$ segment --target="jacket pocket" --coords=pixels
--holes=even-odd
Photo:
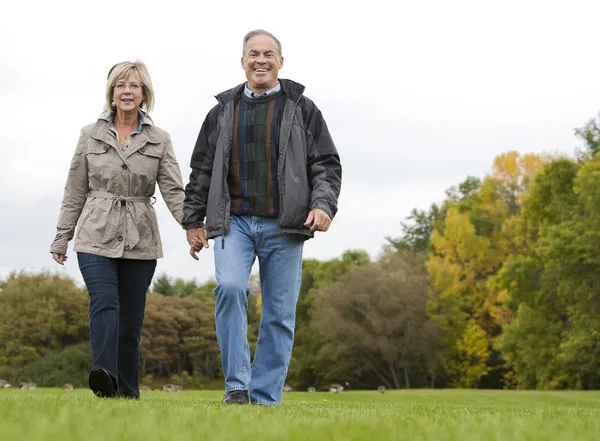
[[[155,144],[149,143],[139,149],[136,153],[140,154],[144,157],[156,159],[160,160],[163,152],[160,144]]]
[[[104,157],[108,157],[110,146],[101,141],[94,139],[90,139],[87,145],[86,152],[86,157],[91,157],[89,156],[95,157],[99,155],[104,155]]]
[[[80,240],[81,236],[81,233],[83,228],[86,223],[95,212],[96,211],[96,207],[91,207],[91,203],[86,203],[83,210],[80,218],[78,222],[78,227],[76,235],[77,240]]]
[[[95,204],[88,214],[81,223],[78,235],[78,239],[81,243],[90,244],[100,247],[103,242],[108,222],[110,210],[110,206],[104,206],[102,202],[108,202],[108,200],[104,201],[94,200],[92,202]],[[102,204],[99,208],[98,204]]]
[[[136,220],[139,236],[139,241],[135,248],[137,250],[147,252],[158,245],[158,241],[156,235],[158,234],[157,223],[152,214],[146,211],[138,218]]]
[[[129,164],[133,175],[132,190],[133,194],[137,194],[144,195],[153,193],[157,178],[159,165],[162,154],[162,146],[159,144],[152,144],[148,143],[135,152],[129,160]]]
[[[122,162],[117,153],[108,145],[101,141],[94,139],[90,139],[86,151],[86,158],[88,170],[88,176],[90,189],[94,190],[111,191],[112,186],[119,186],[113,180],[117,173]]]

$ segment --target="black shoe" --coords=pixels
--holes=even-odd
[[[233,390],[226,393],[221,402],[227,404],[248,404],[249,402],[248,391],[244,390]]]
[[[116,381],[107,371],[101,368],[95,368],[91,370],[89,377],[89,387],[93,392],[96,396],[100,397],[105,398],[115,397],[117,393]]]

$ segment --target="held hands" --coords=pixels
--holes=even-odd
[[[186,231],[186,236],[188,243],[190,246],[190,256],[196,260],[199,260],[197,254],[203,248],[209,248],[208,242],[204,228],[194,228]]]
[[[66,262],[68,258],[67,256],[63,254],[51,253],[54,260],[55,261],[59,264],[62,265]]]
[[[304,224],[306,227],[310,227],[310,231],[313,232],[317,231],[326,232],[329,228],[331,224],[331,220],[327,213],[321,209],[315,208],[309,212],[308,216]]]
[[[209,247],[204,228],[198,228],[194,229],[186,230],[186,235],[187,241],[190,246],[190,256],[196,260],[199,260],[197,254],[203,248],[207,248]],[[304,224],[312,232],[318,231],[322,232],[326,232],[329,228],[331,224],[331,218],[322,210],[317,208],[310,211]],[[58,264],[63,265],[69,257],[63,254],[52,253],[52,257]]]

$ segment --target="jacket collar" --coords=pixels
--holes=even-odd
[[[305,86],[292,80],[286,79],[279,79],[284,95],[296,103],[301,98],[305,90]],[[245,82],[234,87],[215,96],[219,103],[223,105],[238,98],[243,92],[246,84]]]
[[[113,113],[109,110],[105,110],[98,118],[93,132],[91,137],[103,141],[119,150],[116,140],[113,136],[109,134],[109,125],[112,121]],[[142,130],[137,136],[142,144],[146,142],[157,143],[158,139],[154,128],[154,124],[150,116],[140,109],[140,122],[142,126]]]
[[[153,126],[154,124],[152,119],[147,113],[140,109],[138,109],[139,120],[139,124],[143,126],[144,125],[148,125]],[[109,123],[112,121],[114,114],[111,110],[104,110],[98,118],[98,120],[103,120]]]

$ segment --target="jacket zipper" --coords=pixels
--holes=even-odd
[[[222,247],[220,248],[224,249],[225,226],[226,215],[227,205],[227,194],[226,196],[225,200],[226,202],[224,208],[222,219],[222,244],[221,242]],[[228,192],[227,186],[226,165],[224,160],[223,171],[223,173],[224,189],[226,193]]]
[[[224,154],[223,173],[223,186],[225,193],[225,204],[222,219],[222,235],[221,248],[224,249],[225,227],[226,218],[226,214],[227,208],[230,203],[230,199],[229,190],[227,183],[227,166],[231,149],[231,140],[232,142],[231,134],[228,134],[227,144],[228,148],[226,157]]]

